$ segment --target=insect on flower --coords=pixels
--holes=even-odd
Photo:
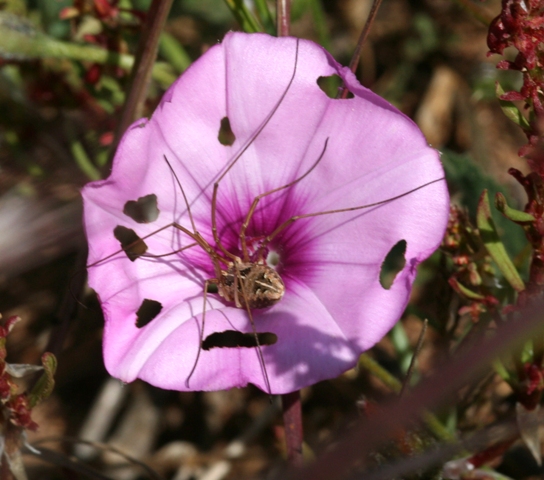
[[[89,284],[98,292],[105,316],[104,357],[109,373],[128,382],[138,377],[162,388],[182,390],[214,390],[254,384],[268,393],[285,393],[340,374],[354,365],[360,353],[377,342],[399,318],[407,302],[417,265],[438,247],[448,219],[448,196],[437,152],[428,147],[418,127],[388,103],[359,84],[349,70],[338,65],[326,51],[310,41],[232,33],[193,64],[168,91],[151,119],[137,122],[126,133],[117,152],[110,178],[84,187],[85,221],[89,243]],[[398,241],[405,241],[406,264],[388,290],[378,280],[385,256]],[[318,87],[317,78],[338,74],[355,97],[344,100],[331,99]]]

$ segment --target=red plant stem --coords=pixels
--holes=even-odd
[[[120,139],[129,125],[142,116],[143,109],[151,77],[152,68],[156,58],[158,47],[158,42],[172,4],[173,0],[153,0],[148,12],[135,56],[135,62],[131,74],[130,84],[125,102],[110,151],[110,162],[112,159]]]
[[[277,37],[284,36],[289,36],[290,30],[290,20],[291,0],[277,0],[276,4],[277,32]]]
[[[371,27],[381,4],[382,0],[374,0],[370,11],[362,31],[359,37],[356,48],[353,55],[349,65],[350,70],[355,73],[358,65],[362,50],[363,45],[365,42]],[[347,98],[349,92],[347,88],[343,88],[340,97],[344,99]]]
[[[282,401],[285,436],[287,454],[289,465],[295,468],[303,466],[303,455],[302,451],[303,437],[302,417],[301,408],[300,391],[298,391],[282,395]]]

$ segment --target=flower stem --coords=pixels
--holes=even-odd
[[[349,65],[350,70],[355,73],[357,68],[362,50],[363,44],[364,44],[382,1],[383,0],[374,0],[370,11],[362,31],[359,37],[356,48],[353,55]],[[343,88],[340,97],[344,99],[347,98],[349,92],[347,88]]]
[[[276,5],[277,13],[276,17],[277,21],[277,33],[278,37],[283,36],[288,36],[290,32],[290,20],[291,0],[277,0]]]
[[[300,391],[298,391],[282,395],[282,403],[284,424],[286,447],[288,461],[291,466],[297,468],[303,466],[303,455],[302,451],[303,439],[302,417],[301,408]]]

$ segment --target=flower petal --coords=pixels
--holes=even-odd
[[[98,292],[106,319],[104,354],[107,371],[127,382],[140,378],[160,387],[181,390],[213,390],[254,384],[270,393],[285,393],[339,374],[356,364],[358,354],[376,343],[396,323],[408,301],[416,266],[438,247],[448,218],[448,196],[437,152],[430,148],[414,123],[382,99],[357,83],[352,73],[314,43],[303,40],[231,33],[193,64],[168,91],[151,119],[138,121],[125,134],[116,153],[112,174],[107,180],[88,184],[83,192],[89,249],[89,284]],[[278,270],[287,288],[283,300],[267,310],[253,310],[254,327],[244,309],[237,308],[213,293],[207,293],[205,323],[203,318],[205,282],[221,283],[227,262],[244,255],[244,241],[253,254],[266,236],[271,236],[269,247],[279,258]],[[219,347],[201,350],[200,340],[213,333],[232,332],[275,334],[277,342],[259,347]],[[389,250],[400,240],[406,240],[406,264],[388,291],[379,284],[380,269]],[[351,99],[331,99],[317,86],[319,76],[340,75],[355,97]],[[128,258],[119,246],[119,230],[146,243],[146,256]],[[235,139],[230,146],[219,140],[221,124],[227,117]],[[311,216],[315,213],[361,207],[383,201],[373,207]],[[214,211],[220,245],[216,245],[211,231]],[[252,214],[247,215],[256,197],[263,193]],[[247,216],[247,235],[239,237]],[[216,202],[212,201],[215,181],[218,185]],[[151,202],[148,215],[142,214],[146,202]],[[189,200],[190,216],[183,195]]]

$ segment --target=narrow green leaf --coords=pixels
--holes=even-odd
[[[94,181],[101,179],[101,175],[98,169],[94,166],[92,162],[88,156],[82,144],[78,141],[73,141],[70,148],[76,162],[80,169],[86,174],[89,179]]]
[[[189,67],[192,61],[185,49],[174,36],[166,32],[162,32],[161,35],[159,45],[159,53],[173,66],[177,73],[181,73]]]
[[[93,62],[94,63],[116,65],[125,70],[130,70],[134,62],[133,56],[110,51],[106,49],[95,46],[59,41],[39,31],[24,18],[11,14],[0,12],[0,58],[11,60],[30,60],[40,58],[64,58],[72,60]],[[162,63],[158,63],[154,65],[152,74],[154,79],[158,81],[164,86],[170,85],[176,77],[171,72],[171,67]]]
[[[323,5],[320,0],[310,0],[310,8],[312,15],[314,27],[318,37],[319,43],[328,50],[332,49],[331,48],[330,29],[327,23]]]
[[[490,204],[487,190],[484,190],[480,198],[477,210],[477,225],[483,242],[486,247],[488,252],[506,279],[515,290],[519,292],[524,290],[525,286],[519,274],[508,255],[504,246],[497,232],[491,213]]]
[[[255,17],[252,13],[247,7],[243,1],[239,0],[224,0],[226,4],[240,24],[244,32],[249,33],[263,32],[263,28],[259,24],[259,23]]]
[[[395,393],[400,393],[402,387],[402,383],[384,368],[375,360],[370,355],[363,353],[359,358],[359,368],[365,368],[373,375],[380,380]],[[455,440],[455,433],[448,431],[432,413],[424,410],[421,415],[429,430],[439,439],[446,441],[451,441]]]
[[[532,223],[536,220],[534,216],[528,213],[511,208],[507,203],[505,196],[500,192],[495,195],[495,204],[497,209],[507,218],[518,224]]]
[[[500,359],[496,359],[493,363],[493,366],[496,373],[506,382],[514,389],[516,380],[514,375],[512,375],[510,371],[505,367],[503,363]]]
[[[508,118],[523,129],[529,128],[529,123],[520,110],[513,102],[505,100],[499,98],[505,93],[504,90],[497,81],[495,90],[497,98],[499,99],[499,103],[504,114]]]
[[[49,397],[53,390],[55,384],[54,377],[57,367],[57,358],[51,353],[47,352],[42,355],[42,363],[44,370],[44,372],[32,390],[29,396],[30,407],[32,408],[39,403]]]
[[[263,25],[266,32],[271,35],[276,35],[276,28],[274,19],[271,13],[266,0],[255,0],[255,6],[260,20]]]
[[[473,300],[485,300],[485,296],[472,291],[460,283],[454,278],[450,278],[449,282],[452,287],[459,293],[463,295],[467,298]]]

